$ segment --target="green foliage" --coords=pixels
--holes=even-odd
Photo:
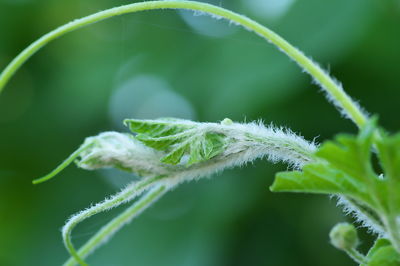
[[[344,135],[340,135],[336,138],[336,142],[329,141],[323,144],[315,154],[318,160],[317,162],[304,166],[302,171],[291,171],[278,173],[273,184],[270,189],[275,192],[280,192],[284,191],[293,192],[301,192],[331,194],[347,196],[371,206],[375,206],[374,199],[371,197],[369,184],[378,184],[382,182],[373,170],[371,159],[372,155],[372,142],[375,127],[374,123],[370,123],[363,128],[358,136]]]
[[[371,219],[370,222],[383,226],[383,231],[388,235],[390,242],[386,240],[379,240],[369,253],[367,265],[380,265],[385,266],[400,265],[398,249],[399,231],[399,225],[398,218],[400,214],[400,187],[399,183],[400,171],[400,138],[398,134],[391,136],[377,127],[375,118],[360,130],[358,136],[341,135],[337,137],[335,142],[327,141],[315,154],[319,161],[305,166],[302,171],[293,171],[278,173],[270,190],[276,192],[303,192],[336,195],[346,198],[358,207],[357,211]],[[379,175],[375,172],[373,165],[375,153],[379,164],[375,169],[382,169],[383,174]]]
[[[161,9],[178,9],[194,10],[220,18],[224,18],[256,33],[276,46],[300,65],[305,72],[309,73],[326,93],[328,97],[344,116],[351,119],[361,129],[358,136],[339,135],[334,142],[328,140],[314,155],[310,150],[314,151],[314,144],[307,143],[300,137],[277,130],[269,130],[273,137],[265,133],[266,129],[258,130],[253,123],[246,128],[256,135],[246,134],[247,138],[239,138],[243,132],[244,124],[228,130],[241,132],[228,137],[227,132],[217,130],[216,124],[198,123],[177,119],[137,120],[131,119],[124,121],[137,136],[129,136],[124,139],[104,137],[104,142],[84,145],[50,174],[33,182],[39,183],[50,179],[73,161],[79,157],[78,166],[88,169],[107,167],[114,167],[144,176],[140,182],[130,184],[123,190],[112,197],[77,214],[69,220],[63,230],[63,236],[66,247],[73,257],[66,264],[73,265],[77,262],[85,266],[83,258],[91,252],[163,194],[182,181],[204,176],[227,167],[238,165],[264,156],[272,161],[282,160],[303,170],[279,173],[271,187],[271,191],[281,191],[315,193],[336,195],[352,204],[355,212],[364,215],[362,219],[380,226],[389,240],[378,240],[366,257],[356,251],[358,240],[354,225],[340,224],[333,229],[330,235],[332,243],[337,247],[344,250],[357,262],[367,266],[394,266],[400,264],[400,230],[399,226],[400,206],[400,135],[390,136],[378,129],[374,119],[370,120],[367,114],[346,94],[341,86],[316,64],[301,52],[275,33],[253,20],[220,7],[198,2],[172,1],[149,1],[122,6],[100,12],[77,20],[58,28],[39,39],[27,48],[10,63],[0,75],[0,93],[8,81],[27,59],[46,44],[62,35],[79,28],[114,16],[146,10]],[[76,251],[71,241],[71,231],[79,223],[93,215],[127,202],[143,194],[147,190],[151,190],[129,211],[118,216],[87,242],[80,250]],[[382,176],[374,170],[374,150],[380,163],[375,169],[382,169]],[[233,125],[231,120],[223,120],[222,126]],[[233,143],[240,143],[233,148],[229,146]]]
[[[390,241],[387,239],[382,238],[377,240],[376,241],[373,246],[368,253],[366,257],[367,261],[368,262],[361,265],[363,266],[399,266],[400,264],[400,256],[392,246]]]
[[[147,146],[168,153],[161,158],[161,162],[174,165],[181,163],[184,156],[188,156],[187,166],[197,163],[203,162],[208,160],[223,152],[226,143],[224,134],[206,131],[201,129],[199,124],[193,123],[183,120],[167,118],[169,119],[151,120],[142,120],[128,119],[124,121],[131,131],[138,134],[135,138]]]
[[[396,134],[392,136],[390,136],[384,132],[381,132],[382,138],[378,139],[376,142],[378,152],[380,161],[385,179],[388,183],[388,188],[379,188],[381,189],[376,191],[379,192],[379,198],[384,201],[387,209],[393,212],[400,213],[400,193],[397,192],[400,191],[400,134]]]

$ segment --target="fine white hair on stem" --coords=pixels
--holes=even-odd
[[[295,168],[300,168],[305,164],[313,161],[313,154],[317,147],[313,142],[308,142],[301,137],[286,129],[278,128],[271,126],[265,127],[261,121],[250,123],[233,123],[230,119],[226,119],[220,123],[201,123],[183,120],[151,120],[152,123],[170,123],[171,128],[177,123],[191,127],[186,133],[201,136],[210,133],[217,133],[223,135],[226,140],[223,152],[209,160],[191,165],[187,167],[181,164],[177,165],[170,165],[160,162],[161,159],[166,153],[149,148],[137,140],[131,135],[114,132],[106,132],[94,137],[87,138],[82,146],[88,147],[79,154],[80,160],[76,161],[79,167],[90,170],[105,167],[117,167],[141,175],[143,180],[131,184],[115,195],[95,205],[72,216],[65,225],[62,233],[65,245],[73,258],[71,263],[77,262],[82,265],[86,265],[80,254],[86,256],[98,246],[109,238],[126,223],[119,223],[115,228],[103,229],[93,237],[96,241],[90,240],[82,247],[80,252],[76,251],[71,241],[71,232],[79,223],[92,216],[130,201],[152,187],[162,186],[166,191],[183,182],[209,176],[228,167],[240,166],[255,159],[265,157],[272,162],[283,161]]]
[[[337,200],[337,206],[341,207],[344,213],[354,218],[356,222],[360,224],[363,227],[367,228],[371,232],[379,236],[380,237],[384,237],[386,234],[382,224],[378,217],[374,215],[364,207],[353,200],[350,199],[343,196],[338,196],[334,196]]]
[[[189,137],[204,136],[209,133],[221,134],[226,142],[222,153],[204,162],[185,167],[181,165],[173,165],[162,163],[159,161],[166,153],[147,147],[130,135],[114,132],[106,132],[94,137],[88,137],[83,145],[90,145],[90,147],[82,152],[78,161],[78,166],[90,170],[105,167],[116,167],[136,173],[143,176],[152,175],[167,175],[202,171],[209,168],[219,169],[244,164],[249,161],[264,157],[274,163],[281,161],[287,163],[291,168],[299,169],[305,164],[313,161],[313,154],[318,147],[314,142],[309,142],[289,129],[274,127],[273,125],[265,126],[261,121],[249,123],[203,123],[186,120],[136,120],[144,123],[161,124],[167,129],[177,126],[187,126],[191,128],[176,136],[177,139],[182,135]]]
[[[105,199],[105,200],[90,207],[72,216],[66,223],[63,228],[62,233],[64,243],[67,249],[74,258],[82,265],[87,265],[78,255],[72,243],[71,238],[71,234],[76,225],[85,220],[98,213],[103,212],[116,207],[122,204],[130,201],[141,194],[148,189],[154,185],[161,177],[154,177],[152,178],[147,178],[140,181],[132,183],[115,195]]]
[[[321,90],[324,94],[328,102],[335,106],[341,115],[346,118],[351,120],[357,124],[357,122],[353,116],[348,111],[346,107],[341,100],[339,101],[337,96],[331,92],[326,83],[321,82],[321,80],[312,75],[307,69],[303,69],[303,72],[309,73],[312,78],[313,83],[321,88]],[[335,86],[338,93],[344,96],[342,97],[345,98],[354,105],[354,108],[358,110],[365,118],[369,118],[369,113],[355,100],[351,97],[345,93],[342,83],[340,81],[330,74],[328,70],[323,68],[316,62],[310,58],[309,60],[314,64],[316,68],[318,68],[320,72],[324,73],[324,75],[330,79],[332,84]]]
[[[286,42],[284,39],[282,43],[276,41],[280,38],[280,37],[271,31],[267,30],[258,31],[253,27],[249,26],[226,17],[221,16],[208,12],[200,12],[196,10],[193,10],[195,16],[206,15],[218,20],[225,19],[229,21],[229,23],[237,26],[241,26],[247,30],[256,34],[270,43],[276,46],[278,50],[287,55],[292,60],[301,67],[301,69],[312,77],[312,81],[321,88],[325,95],[327,100],[336,107],[340,114],[344,117],[351,120],[360,127],[364,124],[369,115],[359,104],[358,102],[353,99],[345,92],[341,83],[311,58],[306,56],[302,51]],[[243,19],[250,20],[247,16],[242,15]]]
[[[287,129],[275,127],[271,125],[266,127],[261,121],[249,123],[202,123],[185,120],[140,120],[141,122],[167,125],[165,130],[178,125],[190,127],[184,134],[190,136],[204,136],[211,132],[223,135],[225,140],[224,150],[218,155],[206,161],[186,167],[181,164],[171,165],[159,162],[166,153],[149,148],[130,136],[115,132],[107,132],[95,137],[91,137],[86,140],[84,146],[92,142],[91,148],[84,151],[81,156],[78,166],[88,169],[116,166],[143,176],[150,174],[155,175],[165,175],[170,182],[176,183],[206,176],[230,167],[239,166],[259,158],[265,158],[274,163],[281,161],[287,163],[291,168],[300,169],[304,164],[311,163],[314,159],[313,154],[318,146],[313,142],[308,142],[302,137]]]
[[[160,185],[154,185],[151,189],[130,207],[109,222],[105,225],[93,236],[81,247],[77,253],[79,257],[83,259],[89,255],[93,252],[99,247],[106,242],[117,232],[125,225],[129,223],[146,209],[150,206],[168,191],[167,187]],[[63,266],[71,266],[75,265],[78,261],[72,256]]]
[[[305,164],[314,160],[312,156],[318,147],[315,143],[306,141],[303,137],[294,133],[289,129],[275,127],[272,124],[266,127],[261,120],[257,122],[247,123],[234,123],[230,125],[224,125],[222,131],[234,140],[231,146],[223,153],[227,156],[234,154],[240,151],[250,151],[243,159],[243,162],[257,158],[266,156],[268,160],[275,163],[279,161],[283,161],[293,168],[299,169]]]
[[[236,166],[240,166],[256,159],[265,157],[268,160],[274,163],[281,161],[286,163],[291,167],[299,169],[305,164],[314,161],[312,156],[316,149],[316,144],[306,141],[301,137],[296,135],[289,130],[280,129],[272,126],[266,127],[260,122],[254,122],[245,124],[237,123],[230,125],[222,125],[211,123],[205,123],[202,130],[223,133],[231,140],[222,154],[206,162],[191,167],[181,173],[188,180],[212,174],[212,173]]]

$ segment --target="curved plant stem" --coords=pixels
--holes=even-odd
[[[349,256],[350,257],[356,262],[361,265],[364,265],[362,264],[366,263],[366,257],[355,249],[356,248],[352,248],[354,249],[346,250],[346,252]]]
[[[136,217],[169,190],[164,186],[156,186],[153,188],[130,207],[103,227],[81,247],[77,253],[80,258],[84,258],[87,256],[116,233],[120,228],[126,224],[130,223],[132,219]],[[63,266],[72,266],[79,262],[72,256]]]
[[[262,25],[246,17],[220,7],[200,2],[186,1],[147,1],[108,9],[80,19],[75,20],[56,29],[43,36],[25,49],[7,66],[0,76],[0,93],[8,81],[21,66],[26,61],[37,51],[51,41],[67,33],[99,21],[119,15],[147,10],[164,9],[183,9],[199,11],[227,19],[232,22],[240,25],[254,32],[275,45],[301,66],[307,72],[313,77],[328,94],[328,96],[340,110],[360,127],[365,124],[367,117],[361,110],[357,104],[346,94],[340,85],[336,82],[324,71],[315,63],[301,52],[275,33]]]
[[[31,182],[34,184],[38,184],[46,181],[54,177],[55,176],[69,165],[76,159],[77,159],[80,154],[85,150],[93,145],[93,143],[91,143],[87,145],[83,145],[74,152],[64,161],[56,168],[51,172],[45,176],[42,177],[34,180]]]
[[[76,225],[88,218],[94,215],[118,206],[129,201],[133,199],[147,189],[154,185],[161,177],[160,176],[152,178],[146,179],[142,181],[136,182],[129,185],[124,189],[110,198],[76,214],[69,219],[63,228],[62,233],[64,243],[67,249],[71,255],[78,262],[82,265],[86,265],[84,261],[80,258],[73,245],[71,239],[71,234]]]

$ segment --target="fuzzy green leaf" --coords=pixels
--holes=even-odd
[[[147,146],[168,153],[161,160],[163,163],[175,165],[182,163],[185,156],[188,156],[186,164],[188,166],[208,160],[223,152],[226,142],[225,136],[220,133],[202,129],[198,123],[184,120],[174,119],[142,120],[129,119],[124,122],[129,127],[132,132],[137,133],[135,138]]]
[[[370,151],[371,146],[369,142],[361,142],[357,139],[353,137],[349,136],[342,135],[337,137],[337,143],[331,142],[329,141],[323,144],[321,148],[317,151],[316,155],[320,158],[324,159],[329,162],[331,166],[350,175],[355,178],[361,181],[366,179],[371,172],[370,157]]]
[[[328,141],[324,143],[316,153],[316,156],[329,162],[330,166],[343,172],[361,181],[364,181],[374,175],[371,163],[371,152],[373,135],[376,128],[376,120],[372,119],[359,133],[358,136],[346,135],[343,134],[336,137],[336,142]]]
[[[278,173],[273,184],[270,188],[272,192],[303,192],[310,193],[333,194],[349,195],[355,198],[369,201],[369,197],[365,190],[367,190],[364,184],[346,174],[341,171],[335,169],[324,163],[318,164],[311,164],[304,167],[302,172],[299,171],[285,172]]]
[[[372,121],[365,127],[360,132],[358,136],[342,135],[336,138],[336,142],[329,141],[323,144],[316,153],[317,162],[304,166],[302,171],[286,172],[278,173],[271,188],[272,191],[277,192],[286,191],[344,195],[361,201],[367,203],[373,203],[367,186],[369,182],[379,182],[378,178],[374,172],[371,164],[372,142],[375,127],[375,121]]]
[[[378,239],[370,250],[367,255],[367,263],[362,265],[363,266],[400,266],[400,256],[393,247],[390,243],[390,241],[386,239]]]
[[[376,240],[373,246],[372,246],[368,252],[367,256],[366,256],[369,261],[379,249],[383,247],[390,246],[391,246],[391,244],[389,240],[384,238],[380,238]],[[363,264],[362,266],[367,266],[367,264]]]
[[[195,128],[195,125],[180,123],[182,120],[170,119],[146,120],[141,120],[129,119],[124,121],[124,124],[127,125],[132,132],[137,133],[136,138],[146,145],[152,148],[159,150],[165,150],[186,137],[186,135],[190,134],[191,130]]]

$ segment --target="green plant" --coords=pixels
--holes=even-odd
[[[369,117],[344,91],[340,84],[332,79],[325,71],[278,35],[253,20],[225,9],[204,3],[185,1],[151,1],[112,8],[71,22],[45,35],[29,46],[12,61],[0,75],[0,93],[7,82],[28,58],[50,41],[78,28],[118,15],[153,9],[187,9],[210,14],[214,17],[227,19],[254,32],[275,45],[308,72],[327,94],[328,98],[344,116],[352,120],[360,128],[358,136],[340,135],[333,141],[329,141],[319,146],[285,130],[265,126],[260,123],[241,124],[225,119],[219,123],[202,123],[170,118],[154,120],[142,120],[128,119],[124,122],[134,134],[123,134],[115,132],[106,132],[94,137],[87,138],[80,148],[50,174],[32,182],[36,184],[50,179],[75,160],[80,168],[91,170],[106,167],[113,167],[139,175],[142,179],[131,184],[115,195],[73,216],[65,225],[62,233],[65,245],[72,256],[65,265],[85,264],[83,259],[105,242],[124,225],[130,221],[164,194],[181,183],[210,175],[218,171],[264,157],[273,162],[284,161],[292,167],[293,171],[278,173],[271,187],[272,191],[302,192],[335,195],[348,213],[354,214],[362,223],[378,235],[378,239],[365,257],[356,250],[358,241],[356,230],[352,225],[340,224],[333,229],[330,235],[332,244],[347,253],[360,265],[400,265],[400,200],[397,195],[400,177],[400,135],[390,135],[377,125],[377,119]],[[107,224],[76,252],[71,240],[71,233],[76,225],[93,215],[131,201],[140,196],[139,200]],[[372,164],[375,160],[379,161],[379,169]]]

